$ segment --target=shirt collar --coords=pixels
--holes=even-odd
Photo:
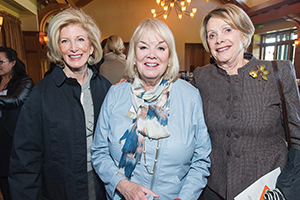
[[[254,59],[256,58],[250,53],[244,53],[244,58],[250,61],[245,65],[242,67],[238,69],[238,74],[240,74],[244,71],[246,70],[249,65],[249,62]],[[223,69],[217,66],[217,64],[213,63],[217,69],[217,70],[220,74],[227,75],[227,74],[226,70]]]
[[[53,73],[51,73],[55,83],[58,87],[62,85],[65,81],[67,78],[67,77],[63,71],[63,68],[60,66],[55,66],[55,67],[52,72]],[[96,76],[99,76],[101,78],[98,73],[94,66],[88,66],[93,72],[93,74],[91,78],[92,79],[96,78]]]

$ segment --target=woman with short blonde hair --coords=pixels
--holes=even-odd
[[[135,31],[132,37],[130,42],[127,60],[126,67],[125,71],[128,76],[129,80],[131,81],[133,80],[135,75],[136,75],[136,67],[134,62],[136,55],[136,47],[138,43],[141,36],[144,32],[151,31],[157,32],[166,43],[168,46],[170,52],[169,59],[169,64],[167,70],[164,75],[164,78],[169,81],[172,82],[176,81],[178,77],[179,65],[179,63],[176,50],[174,37],[171,31],[166,24],[159,20],[155,19],[150,19],[152,20],[146,20],[142,23],[140,25]]]
[[[94,48],[94,51],[92,55],[90,60],[93,60],[93,63],[97,63],[101,60],[102,56],[102,50],[100,40],[101,42],[101,33],[98,26],[93,18],[85,13],[81,10],[70,8],[71,9],[64,10],[64,12],[59,13],[52,19],[50,24],[48,28],[49,31],[47,35],[49,39],[47,43],[50,51],[48,54],[48,59],[58,65],[63,65],[64,63],[62,57],[62,53],[59,46],[60,30],[64,27],[70,24],[76,24],[78,25],[87,32],[89,40]]]
[[[172,32],[164,22],[156,19],[147,19],[138,26],[131,39],[126,68],[129,77],[129,81],[112,86],[103,102],[92,147],[92,160],[95,170],[104,182],[109,200],[153,199],[169,200],[178,198],[193,200],[197,199],[205,186],[209,175],[210,160],[209,155],[211,148],[210,140],[203,116],[201,98],[199,92],[189,82],[176,78],[179,74],[179,68],[174,39]]]

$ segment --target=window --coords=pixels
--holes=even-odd
[[[297,39],[297,29],[288,29],[290,30],[279,31],[260,35],[260,49],[259,58],[265,60],[272,60],[276,59],[285,60],[290,60],[294,63],[295,49],[296,47],[293,41]]]

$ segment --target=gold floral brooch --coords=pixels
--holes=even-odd
[[[268,81],[268,79],[267,75],[271,74],[270,73],[270,71],[269,70],[265,70],[265,65],[263,64],[259,66],[257,66],[257,70],[251,70],[249,73],[250,76],[254,78],[257,78],[258,77],[259,82],[261,79],[261,78],[265,80],[266,81]]]

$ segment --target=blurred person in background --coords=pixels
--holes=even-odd
[[[101,64],[100,69],[100,74],[107,78],[112,84],[114,84],[118,83],[121,79],[125,78],[126,57],[123,53],[124,49],[125,49],[123,41],[120,37],[116,35],[111,35],[107,40],[106,44],[103,49],[104,51],[104,62]]]
[[[27,75],[24,63],[20,61],[17,55],[16,51],[9,47],[0,46],[0,51],[0,187],[4,200],[8,200],[11,199],[9,190],[8,181],[8,175],[10,155],[14,134],[16,124],[19,114],[20,110],[22,106],[26,100],[34,85],[32,79]]]
[[[100,66],[102,65],[104,61],[104,57],[105,53],[108,53],[109,52],[106,45],[107,41],[107,38],[106,38],[102,40],[101,43],[101,47],[103,51],[101,60],[97,63],[96,62],[95,66],[98,72],[100,70]]]
[[[107,44],[108,38],[106,38],[101,41],[101,45],[103,52],[103,56],[108,53],[110,52],[107,46]]]

